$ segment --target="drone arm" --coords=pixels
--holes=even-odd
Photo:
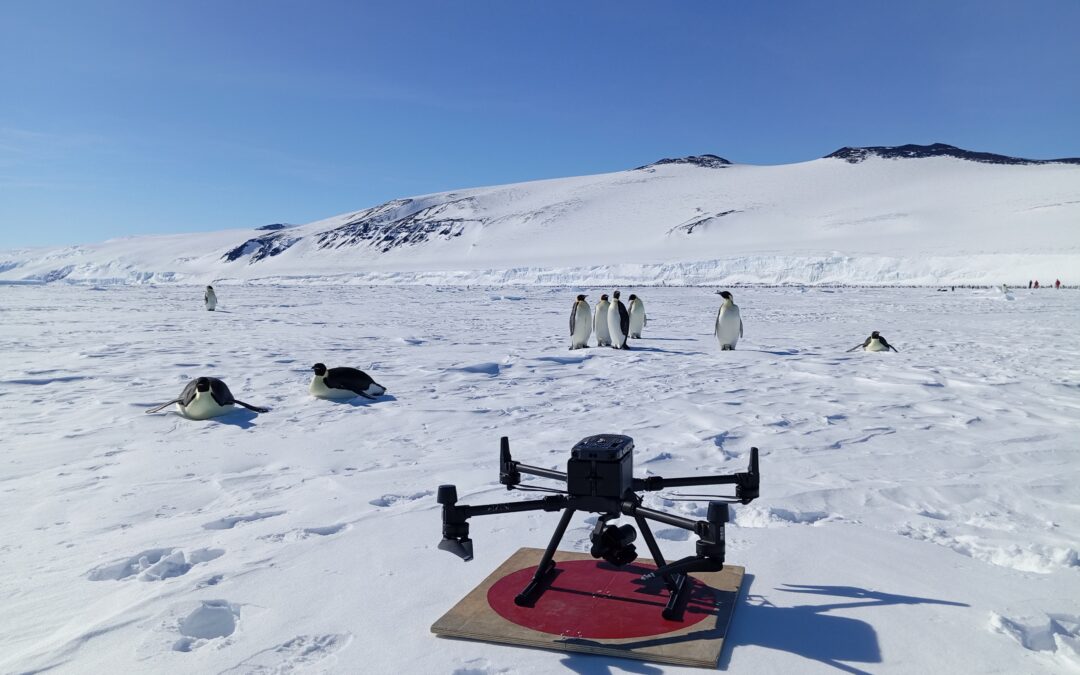
[[[526,465],[512,459],[510,453],[508,437],[503,436],[500,441],[500,483],[506,486],[509,491],[521,483],[521,474],[528,474],[556,480],[567,481],[567,473],[559,471]]]
[[[673,487],[679,487],[709,485],[732,484],[736,485],[736,499],[745,505],[759,496],[760,484],[760,477],[758,448],[752,447],[747,471],[731,475],[691,477],[665,478],[656,475],[645,479],[633,479],[633,491],[655,491]]]
[[[469,537],[469,528],[468,519],[475,516],[538,510],[549,511],[557,511],[565,507],[568,501],[564,496],[555,495],[536,500],[478,505],[457,505],[457,488],[453,485],[443,485],[438,488],[437,500],[442,506],[442,529],[443,537],[437,548],[454,553],[466,561],[471,560],[473,556],[472,541]]]
[[[567,481],[567,474],[556,470],[546,469],[540,467],[536,467],[519,463],[515,461],[513,464],[518,472],[563,481]]]
[[[683,529],[696,533],[699,528],[699,524],[705,521],[697,521],[641,506],[628,502],[623,502],[623,514],[635,517],[639,517],[652,520]]]

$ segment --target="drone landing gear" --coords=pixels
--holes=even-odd
[[[666,573],[663,568],[671,567],[666,563],[647,521],[642,516],[635,516],[635,521],[658,569],[648,574],[644,578],[660,577],[669,591],[668,601],[662,613],[663,618],[672,621],[682,621],[688,603],[693,585],[688,574],[684,572]],[[564,512],[532,578],[522,591],[515,596],[514,604],[524,607],[533,607],[550,585],[558,571],[553,557],[576,510],[568,508]],[[620,567],[633,561],[636,557],[633,546],[626,542],[622,551],[629,549],[630,553],[613,558],[613,554],[604,555],[605,549],[602,544],[595,544],[593,554],[597,559],[603,557],[611,563]],[[592,538],[599,543],[604,535],[606,521],[620,514],[605,514],[598,519]],[[722,564],[715,564],[715,568],[707,571],[717,571],[722,568]],[[612,526],[613,531],[621,529]],[[628,534],[633,531],[622,530]],[[689,560],[699,560],[695,557]]]
[[[556,568],[552,558],[576,510],[568,507],[564,512],[556,529],[531,580],[526,586],[513,600],[519,606],[530,607],[534,605],[537,600],[546,588],[545,583],[553,574]]]

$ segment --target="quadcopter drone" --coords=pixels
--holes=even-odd
[[[436,499],[442,506],[443,538],[437,548],[456,554],[467,562],[474,556],[467,520],[474,516],[530,511],[556,511],[565,510],[531,580],[515,598],[516,605],[532,607],[543,593],[555,570],[554,554],[575,512],[579,510],[601,513],[590,536],[592,556],[622,568],[638,558],[634,543],[637,533],[632,525],[615,526],[607,522],[623,515],[633,517],[658,568],[641,578],[661,578],[669,590],[668,602],[661,615],[668,620],[681,620],[690,595],[689,572],[716,572],[723,568],[725,553],[725,524],[728,520],[728,502],[747,504],[759,496],[760,478],[757,447],[751,449],[748,471],[729,475],[669,478],[657,476],[640,479],[633,477],[633,440],[625,435],[605,434],[586,437],[574,446],[565,472],[526,465],[511,459],[508,437],[502,437],[500,451],[500,483],[511,489],[551,491],[557,493],[541,499],[480,505],[458,505],[456,485],[440,485]],[[734,484],[735,497],[712,495],[705,520],[693,520],[642,506],[642,499],[636,492],[661,490],[669,487]],[[648,519],[690,531],[697,535],[696,554],[671,563],[666,563],[648,524]],[[565,482],[565,490],[520,485],[523,473]]]

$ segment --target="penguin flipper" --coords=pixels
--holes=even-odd
[[[739,335],[741,339],[743,336],[743,321],[742,323],[741,318],[740,316],[740,320]]]
[[[857,350],[861,348],[865,348],[866,344],[867,343],[861,343],[853,347],[848,350],[845,351],[848,352],[852,352]]]
[[[146,410],[145,413],[149,414],[158,412],[173,404],[178,404],[183,403],[183,399],[175,399],[150,409]]]
[[[575,331],[576,319],[576,310],[577,304],[576,301],[572,308],[569,323],[570,331],[570,335],[573,336]]]
[[[269,412],[270,409],[265,407],[254,406],[239,400],[234,399],[234,403],[252,411],[260,413],[264,413]]]

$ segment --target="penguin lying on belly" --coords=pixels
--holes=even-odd
[[[875,352],[891,350],[898,353],[898,350],[894,347],[877,331],[873,331],[870,336],[862,343],[853,347],[846,351],[851,352],[861,348],[865,351]]]
[[[376,383],[369,375],[357,369],[348,367],[337,367],[328,369],[323,363],[317,363],[313,366],[314,376],[309,386],[310,393],[317,398],[332,399],[346,399],[358,396],[373,400],[377,397],[386,393],[386,388]]]
[[[239,405],[250,410],[261,413],[269,412],[268,408],[254,406],[235,399],[226,384],[218,378],[200,377],[189,382],[185,387],[178,398],[146,411],[146,413],[155,413],[173,404],[178,404],[180,414],[190,419],[203,420],[226,414],[235,410],[234,405]]]

